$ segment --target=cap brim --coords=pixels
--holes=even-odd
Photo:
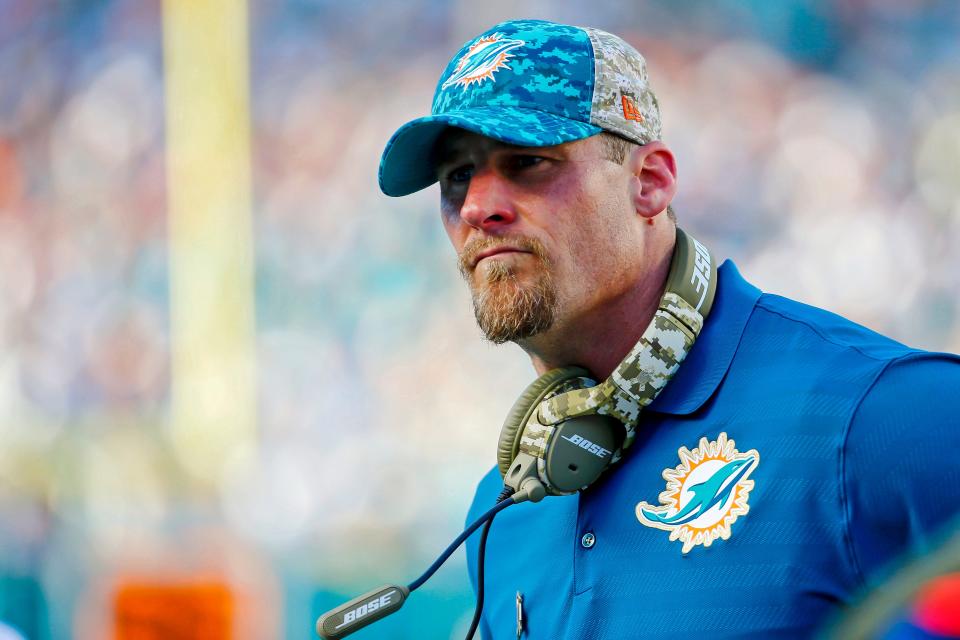
[[[387,196],[401,196],[413,193],[429,186],[437,181],[431,155],[437,139],[447,127],[457,127],[510,144],[535,147],[550,146],[585,138],[601,132],[600,127],[536,110],[516,107],[495,106],[478,108],[423,117],[409,122],[396,131],[387,144],[382,156],[379,171],[379,186]]]

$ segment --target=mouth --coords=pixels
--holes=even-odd
[[[544,268],[548,268],[550,264],[545,246],[538,239],[519,235],[508,236],[483,236],[474,238],[466,242],[458,258],[458,268],[462,276],[469,281],[473,276],[480,262],[488,258],[509,254],[527,254],[537,258]],[[525,260],[505,258],[504,260],[494,260],[495,266],[521,266],[508,264],[518,260],[525,262]]]
[[[532,253],[531,251],[509,246],[499,246],[490,248],[479,253],[472,262],[471,267],[474,268],[483,260],[492,256],[510,253],[524,253],[528,254]]]

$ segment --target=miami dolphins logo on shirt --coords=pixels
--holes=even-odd
[[[506,61],[512,57],[510,51],[524,45],[525,41],[512,39],[503,39],[502,34],[496,33],[491,35],[477,39],[460,59],[452,74],[442,85],[444,89],[455,84],[462,85],[464,92],[471,83],[478,84],[487,79],[495,81],[494,74],[498,69],[509,68]]]
[[[662,477],[667,481],[666,490],[659,495],[660,506],[654,506],[644,501],[636,505],[636,515],[642,525],[670,531],[669,541],[682,541],[682,553],[687,554],[696,544],[708,547],[717,539],[730,539],[732,523],[749,511],[748,498],[755,482],[748,478],[759,463],[760,455],[755,449],[741,454],[736,450],[734,440],[728,439],[726,433],[720,433],[716,441],[708,441],[706,437],[701,438],[698,447],[693,450],[681,447],[678,452],[681,465],[663,470]]]

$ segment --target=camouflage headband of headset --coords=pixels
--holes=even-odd
[[[603,469],[619,460],[623,451],[633,443],[641,410],[653,401],[676,373],[695,341],[711,308],[716,290],[717,270],[716,263],[705,246],[678,228],[676,243],[665,290],[653,319],[631,351],[606,380],[599,384],[588,377],[586,369],[568,368],[549,372],[531,385],[515,406],[502,431],[498,453],[499,467],[508,484],[518,490],[525,479],[537,475],[549,495],[571,494],[577,489],[550,480],[558,477],[558,464],[551,465],[550,452],[555,443],[556,430],[572,419],[603,415],[623,424],[623,437],[616,440],[602,457]],[[578,437],[564,433],[563,439],[570,441]],[[513,464],[522,458],[527,461],[523,464]]]

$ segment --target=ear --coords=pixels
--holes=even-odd
[[[631,196],[635,210],[642,217],[651,219],[666,209],[676,194],[677,186],[676,162],[673,154],[667,146],[660,141],[655,141],[632,149],[627,164],[628,169],[633,173],[635,178],[631,186]]]

